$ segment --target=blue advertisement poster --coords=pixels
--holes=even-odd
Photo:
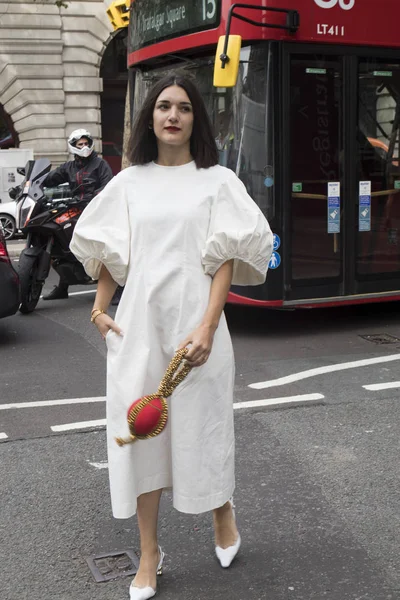
[[[371,231],[371,181],[364,181],[360,182],[359,197],[359,232],[367,232]]]
[[[328,233],[340,233],[340,229],[341,219],[340,220],[341,213],[340,182],[328,182],[328,224],[327,222],[328,229]]]

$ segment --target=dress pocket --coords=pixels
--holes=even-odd
[[[116,333],[111,329],[110,328],[106,334],[105,339],[107,341],[112,333]]]
[[[108,350],[110,350],[110,348],[114,346],[114,341],[119,337],[116,333],[116,332],[111,329],[110,328],[106,334],[105,339],[106,345]]]

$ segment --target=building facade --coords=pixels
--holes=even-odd
[[[103,57],[108,46],[114,38],[113,30],[105,12],[110,2],[102,0],[65,0],[68,8],[56,6],[55,1],[15,0],[8,1],[0,0],[0,119],[3,124],[3,134],[13,137],[13,146],[33,149],[35,157],[48,157],[54,166],[68,159],[67,138],[72,130],[82,127],[89,129],[94,137],[96,150],[102,151],[101,97],[103,90],[103,81],[100,73]]]

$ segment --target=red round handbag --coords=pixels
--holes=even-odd
[[[134,401],[128,409],[127,419],[130,432],[130,439],[116,438],[117,444],[121,446],[131,443],[137,440],[148,439],[157,436],[164,428],[168,419],[168,407],[166,398],[170,396],[179,383],[183,381],[190,371],[191,367],[184,359],[187,352],[187,347],[176,352],[168,367],[156,393],[144,396]]]

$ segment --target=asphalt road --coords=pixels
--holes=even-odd
[[[167,600],[226,600],[400,600],[399,453],[399,388],[367,389],[363,386],[399,385],[400,335],[399,304],[300,312],[272,312],[228,307],[227,315],[233,337],[237,363],[235,410],[237,445],[237,473],[236,512],[243,543],[239,557],[228,571],[220,569],[213,555],[211,515],[187,516],[173,511],[168,493],[163,497],[160,524],[160,541],[166,552],[165,575],[161,578],[158,596]],[[0,537],[0,600],[99,600],[128,598],[129,577],[121,577],[105,583],[96,583],[86,560],[96,555],[139,548],[136,520],[119,521],[111,517],[104,427],[105,409],[105,346],[88,319],[93,296],[90,288],[71,289],[83,293],[58,302],[41,302],[34,314],[0,320],[0,472],[1,484]],[[375,344],[366,335],[386,336],[387,344]]]

